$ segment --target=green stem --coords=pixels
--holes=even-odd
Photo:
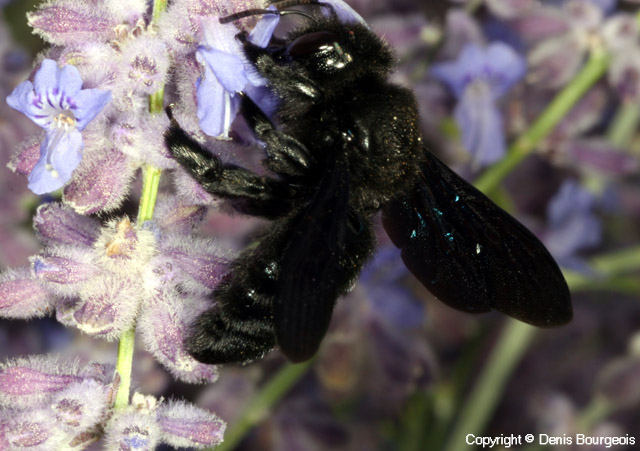
[[[492,353],[462,409],[457,422],[450,436],[446,451],[457,451],[466,447],[466,434],[481,434],[490,420],[506,383],[517,365],[527,350],[534,336],[537,329],[514,319],[508,319],[503,331]]]
[[[116,368],[120,381],[114,405],[115,409],[123,409],[128,405],[129,399],[135,342],[135,327],[122,334],[119,342]],[[143,189],[139,209],[137,222],[138,226],[152,219],[155,204],[157,196],[161,170],[147,165],[143,170]]]
[[[116,371],[120,380],[114,404],[115,409],[123,409],[128,407],[135,345],[135,326],[121,335],[118,347],[118,353],[116,365]],[[158,191],[161,170],[148,165],[143,168],[143,185],[137,220],[138,226],[152,219]],[[160,114],[163,110],[164,86],[149,97],[149,108],[150,114]],[[156,24],[160,17],[167,7],[167,0],[155,0],[153,5],[152,18],[152,24]]]
[[[595,395],[578,416],[576,420],[576,424],[579,431],[588,432],[592,430],[594,426],[606,418],[615,411],[615,406],[608,400],[601,396]]]
[[[606,72],[609,62],[609,55],[602,47],[595,47],[592,51],[589,59],[581,71],[554,99],[526,132],[517,139],[510,147],[507,156],[498,163],[490,168],[476,180],[475,185],[479,190],[487,194],[491,194],[504,178],[529,155],[533,152],[539,144],[569,112],[578,101]]]
[[[640,266],[640,245],[626,250],[614,252],[596,257],[591,260],[591,264],[601,275],[608,276],[618,275],[637,270]]]
[[[163,110],[164,106],[164,87],[163,87],[149,97],[149,110],[151,114],[161,114]]]
[[[152,15],[152,22],[153,24],[157,24],[159,20],[162,15],[166,10],[167,6],[167,0],[154,0]]]
[[[123,409],[127,407],[129,403],[129,395],[130,391],[132,366],[135,340],[135,329],[131,329],[123,333],[118,344],[118,356],[116,366],[116,371],[120,378],[114,406],[115,409]]]
[[[234,449],[250,430],[254,426],[264,419],[273,405],[281,399],[307,372],[313,364],[314,360],[298,364],[286,364],[248,403],[239,417],[235,422],[226,432],[224,438],[224,442],[219,446],[215,448],[215,451],[229,451]]]
[[[573,272],[565,271],[565,277],[573,292],[577,291],[594,290],[601,290],[635,294],[640,293],[640,280],[634,275],[625,275],[631,272],[636,271],[640,268],[640,246],[603,255],[594,258],[590,261],[590,265],[597,273],[597,277],[589,276]]]
[[[640,122],[640,106],[635,102],[625,102],[619,108],[607,132],[607,139],[611,145],[621,148],[625,148],[630,145]]]
[[[161,174],[161,170],[150,166],[145,166],[143,169],[143,186],[137,221],[140,226],[145,222],[152,219],[157,196],[160,178]]]

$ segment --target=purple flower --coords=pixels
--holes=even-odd
[[[37,356],[0,364],[0,449],[82,449],[104,436],[105,449],[147,450],[154,449],[157,444],[164,443],[179,447],[194,447],[199,449],[220,444],[226,424],[212,413],[181,401],[164,402],[153,397],[134,392],[131,404],[125,410],[111,411],[117,383],[112,379],[115,367],[94,362],[82,362],[50,356]]]
[[[226,139],[232,122],[239,108],[239,98],[236,93],[247,90],[247,94],[253,97],[252,88],[262,87],[267,83],[255,70],[245,58],[242,45],[235,37],[235,28],[218,22],[218,17],[212,16],[202,18],[205,42],[198,47],[197,56],[199,62],[204,65],[205,71],[204,77],[200,79],[197,88],[198,108],[197,112],[201,129],[208,135]],[[256,26],[249,36],[249,40],[257,45],[263,46],[267,45],[279,20],[279,15],[266,15]]]
[[[217,379],[217,367],[198,362],[183,348],[183,341],[193,320],[209,306],[208,297],[227,271],[230,258],[215,240],[199,238],[191,233],[204,217],[202,208],[183,204],[174,197],[166,197],[159,202],[157,220],[138,228],[126,218],[110,221],[101,228],[98,220],[80,215],[69,208],[53,203],[40,207],[34,223],[45,248],[31,258],[32,267],[7,272],[0,277],[0,317],[25,318],[45,315],[55,309],[57,318],[63,324],[75,327],[92,336],[112,340],[136,324],[147,349],[178,378],[187,382],[210,382]]]
[[[583,188],[574,180],[564,182],[559,191],[549,204],[548,209],[548,230],[544,242],[552,254],[561,265],[577,270],[588,271],[586,264],[576,256],[577,252],[586,248],[592,248],[600,243],[602,232],[600,219],[593,213],[598,201],[593,194]]]
[[[111,92],[98,89],[82,89],[82,79],[77,69],[70,64],[60,69],[55,61],[46,58],[35,75],[34,82],[26,81],[17,86],[6,102],[13,108],[25,114],[38,125],[46,130],[46,136],[40,147],[40,158],[29,175],[29,187],[35,194],[42,194],[54,191],[64,185],[71,177],[72,172],[78,165],[82,157],[83,142],[81,132],[87,125],[105,106],[111,99]]]
[[[164,443],[177,447],[189,447],[199,449],[220,444],[222,439],[226,424],[215,415],[192,405],[182,402],[170,401],[165,404],[151,396],[145,396],[134,392],[131,405],[124,411],[116,412],[107,425],[105,439],[108,449],[131,450],[150,450],[160,443]]]
[[[524,76],[526,68],[525,60],[506,44],[497,42],[483,48],[475,44],[466,44],[456,61],[436,64],[431,68],[431,74],[437,79],[447,84],[458,100],[454,113],[455,118],[461,131],[463,144],[472,156],[474,165],[484,166],[499,160],[504,154],[506,149],[502,117],[495,101],[507,92],[511,86]]]
[[[71,449],[70,445],[83,449],[82,444],[88,444],[97,439],[98,433],[94,427],[107,419],[114,391],[112,378],[114,367],[93,362],[86,362],[82,366],[79,361],[50,356],[35,356],[25,359],[20,359],[0,365],[0,449]]]
[[[158,407],[157,420],[161,430],[163,442],[176,447],[195,447],[200,449],[205,447],[218,446],[223,440],[223,435],[227,425],[214,414],[187,403],[178,401],[170,401]]]

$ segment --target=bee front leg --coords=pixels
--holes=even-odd
[[[210,194],[230,200],[233,207],[240,212],[254,216],[277,217],[287,213],[290,207],[287,200],[295,196],[293,189],[280,181],[271,178],[260,176],[244,168],[229,164],[222,163],[218,157],[212,154],[193,139],[183,130],[172,116],[170,110],[166,110],[171,120],[171,125],[164,135],[166,145],[178,163],[189,172],[192,177]]]
[[[244,93],[240,93],[242,98],[241,109],[243,115],[259,140],[263,141],[266,145],[267,160],[266,165],[268,169],[279,174],[291,176],[302,176],[306,174],[310,167],[315,161],[304,144],[292,136],[276,129],[273,124],[260,108]]]

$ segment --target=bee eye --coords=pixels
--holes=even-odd
[[[339,36],[337,34],[329,32],[321,31],[306,34],[294,40],[287,48],[286,52],[291,60],[295,60],[307,56],[315,54],[320,54],[333,51],[333,50],[340,40]]]

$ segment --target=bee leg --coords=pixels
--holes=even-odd
[[[240,93],[242,98],[241,109],[243,115],[259,140],[263,141],[266,145],[267,158],[266,163],[266,167],[270,170],[279,174],[294,176],[302,176],[306,174],[310,167],[314,162],[313,158],[305,145],[292,136],[276,129],[273,124],[260,108],[244,93]]]
[[[270,217],[277,217],[288,212],[289,206],[287,200],[295,195],[294,189],[288,186],[281,181],[258,175],[244,168],[229,164],[223,164],[218,157],[212,154],[193,139],[180,127],[175,119],[171,118],[171,126],[165,133],[165,141],[168,148],[178,163],[186,169],[195,180],[210,194],[230,200],[231,206],[240,212],[251,215]]]
[[[243,317],[237,318],[223,309],[214,308],[198,317],[191,327],[191,332],[186,341],[187,350],[198,361],[211,364],[246,363],[261,358],[276,345],[274,332],[272,323],[265,317]],[[221,300],[222,293],[215,293],[214,297],[217,301]],[[229,302],[235,300],[228,297]],[[239,297],[236,302],[242,301]]]
[[[261,238],[257,246],[243,251],[233,263],[227,275],[211,296],[216,304],[196,320],[185,343],[190,354],[201,362],[216,364],[239,362],[245,363],[260,358],[276,346],[275,329],[273,317],[273,299],[277,290],[281,264],[280,255],[291,232],[285,222],[277,222],[272,230]]]

